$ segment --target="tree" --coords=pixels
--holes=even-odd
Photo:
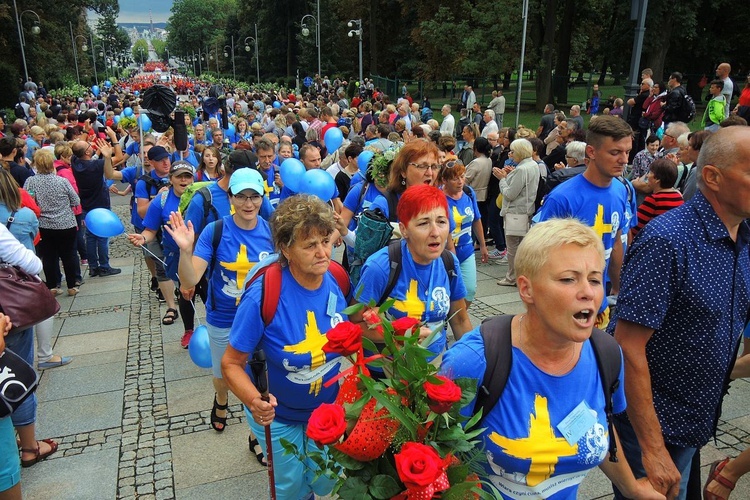
[[[143,63],[148,60],[149,53],[148,44],[145,39],[138,39],[132,46],[131,54],[134,61],[138,63]]]

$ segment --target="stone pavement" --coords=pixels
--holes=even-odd
[[[120,275],[104,278],[88,278],[76,297],[60,296],[61,310],[55,321],[55,353],[75,357],[70,365],[42,372],[39,394],[37,434],[40,438],[55,438],[61,444],[58,453],[22,473],[24,499],[89,500],[124,498],[159,499],[267,498],[267,472],[248,451],[246,419],[236,398],[230,396],[230,416],[226,431],[220,435],[210,428],[209,417],[213,394],[210,371],[195,367],[179,343],[182,332],[180,319],[172,326],[162,326],[160,321],[165,309],[149,290],[148,273],[142,259],[121,235],[111,242],[112,266],[123,268]],[[750,382],[736,380],[725,402],[718,440],[705,447],[702,457],[704,479],[710,462],[728,455],[734,456],[750,443]],[[470,310],[474,325],[487,316],[504,313],[520,313],[523,309],[515,288],[499,287],[494,282],[505,273],[507,265],[494,262],[478,266],[478,295]],[[585,480],[578,498],[611,498],[610,484],[597,468]],[[739,483],[732,498],[750,498],[750,481],[746,478]],[[112,199],[116,210],[126,221],[127,198]],[[203,306],[199,304],[197,318],[204,319]]]

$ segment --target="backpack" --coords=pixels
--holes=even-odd
[[[393,231],[392,225],[384,215],[380,209],[376,208],[375,210],[364,210],[358,219],[357,236],[349,268],[351,279],[355,286],[359,283],[362,268],[367,258],[387,245],[391,238]]]
[[[20,102],[15,105],[14,109],[14,113],[17,119],[25,119],[26,115],[23,107]]]
[[[510,374],[512,361],[511,326],[513,315],[503,315],[485,319],[479,327],[485,347],[486,369],[475,403],[473,413],[475,414],[481,409],[483,418],[491,411],[500,399]],[[622,358],[619,346],[613,337],[595,327],[590,338],[602,383],[605,400],[605,412],[608,425],[610,462],[617,462],[617,449],[613,421],[613,395],[619,387],[619,376]]]
[[[389,268],[389,275],[383,292],[377,303],[379,305],[386,301],[395,286],[403,265],[402,258],[403,256],[401,244],[401,240],[393,240],[388,244]],[[458,276],[455,266],[453,255],[449,250],[444,249],[441,255],[441,259],[449,278],[451,285]]]
[[[685,94],[682,101],[681,105],[681,109],[680,116],[682,122],[688,123],[693,120],[696,115],[696,109],[695,104],[693,98],[689,94]]]
[[[147,186],[147,191],[149,195],[152,199],[155,198],[161,188],[168,185],[168,179],[161,180],[155,178],[149,174],[144,174],[138,177],[137,181],[144,181]]]
[[[247,290],[251,283],[262,277],[261,311],[261,315],[264,325],[268,326],[273,319],[277,309],[281,293],[282,269],[281,263],[277,261],[265,266],[256,272],[246,284],[245,289]],[[344,268],[337,262],[331,259],[328,272],[333,276],[345,297],[349,296],[351,292],[351,284],[349,276]]]

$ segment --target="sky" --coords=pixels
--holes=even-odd
[[[151,11],[151,15],[155,23],[167,21],[170,15],[170,11],[173,1],[171,0],[161,0],[157,1],[149,0],[119,0],[120,10],[118,22],[123,23],[141,22],[145,23],[149,21],[149,8]]]

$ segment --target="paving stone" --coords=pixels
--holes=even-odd
[[[91,395],[121,390],[123,386],[123,378],[125,370],[124,362],[104,365],[76,366],[59,372],[38,390],[38,396],[40,401],[48,402],[81,396]]]
[[[129,311],[117,311],[112,312],[68,318],[64,320],[64,323],[60,332],[60,336],[78,335],[83,333],[100,332],[104,324],[109,329],[119,329],[128,328],[129,318]]]

